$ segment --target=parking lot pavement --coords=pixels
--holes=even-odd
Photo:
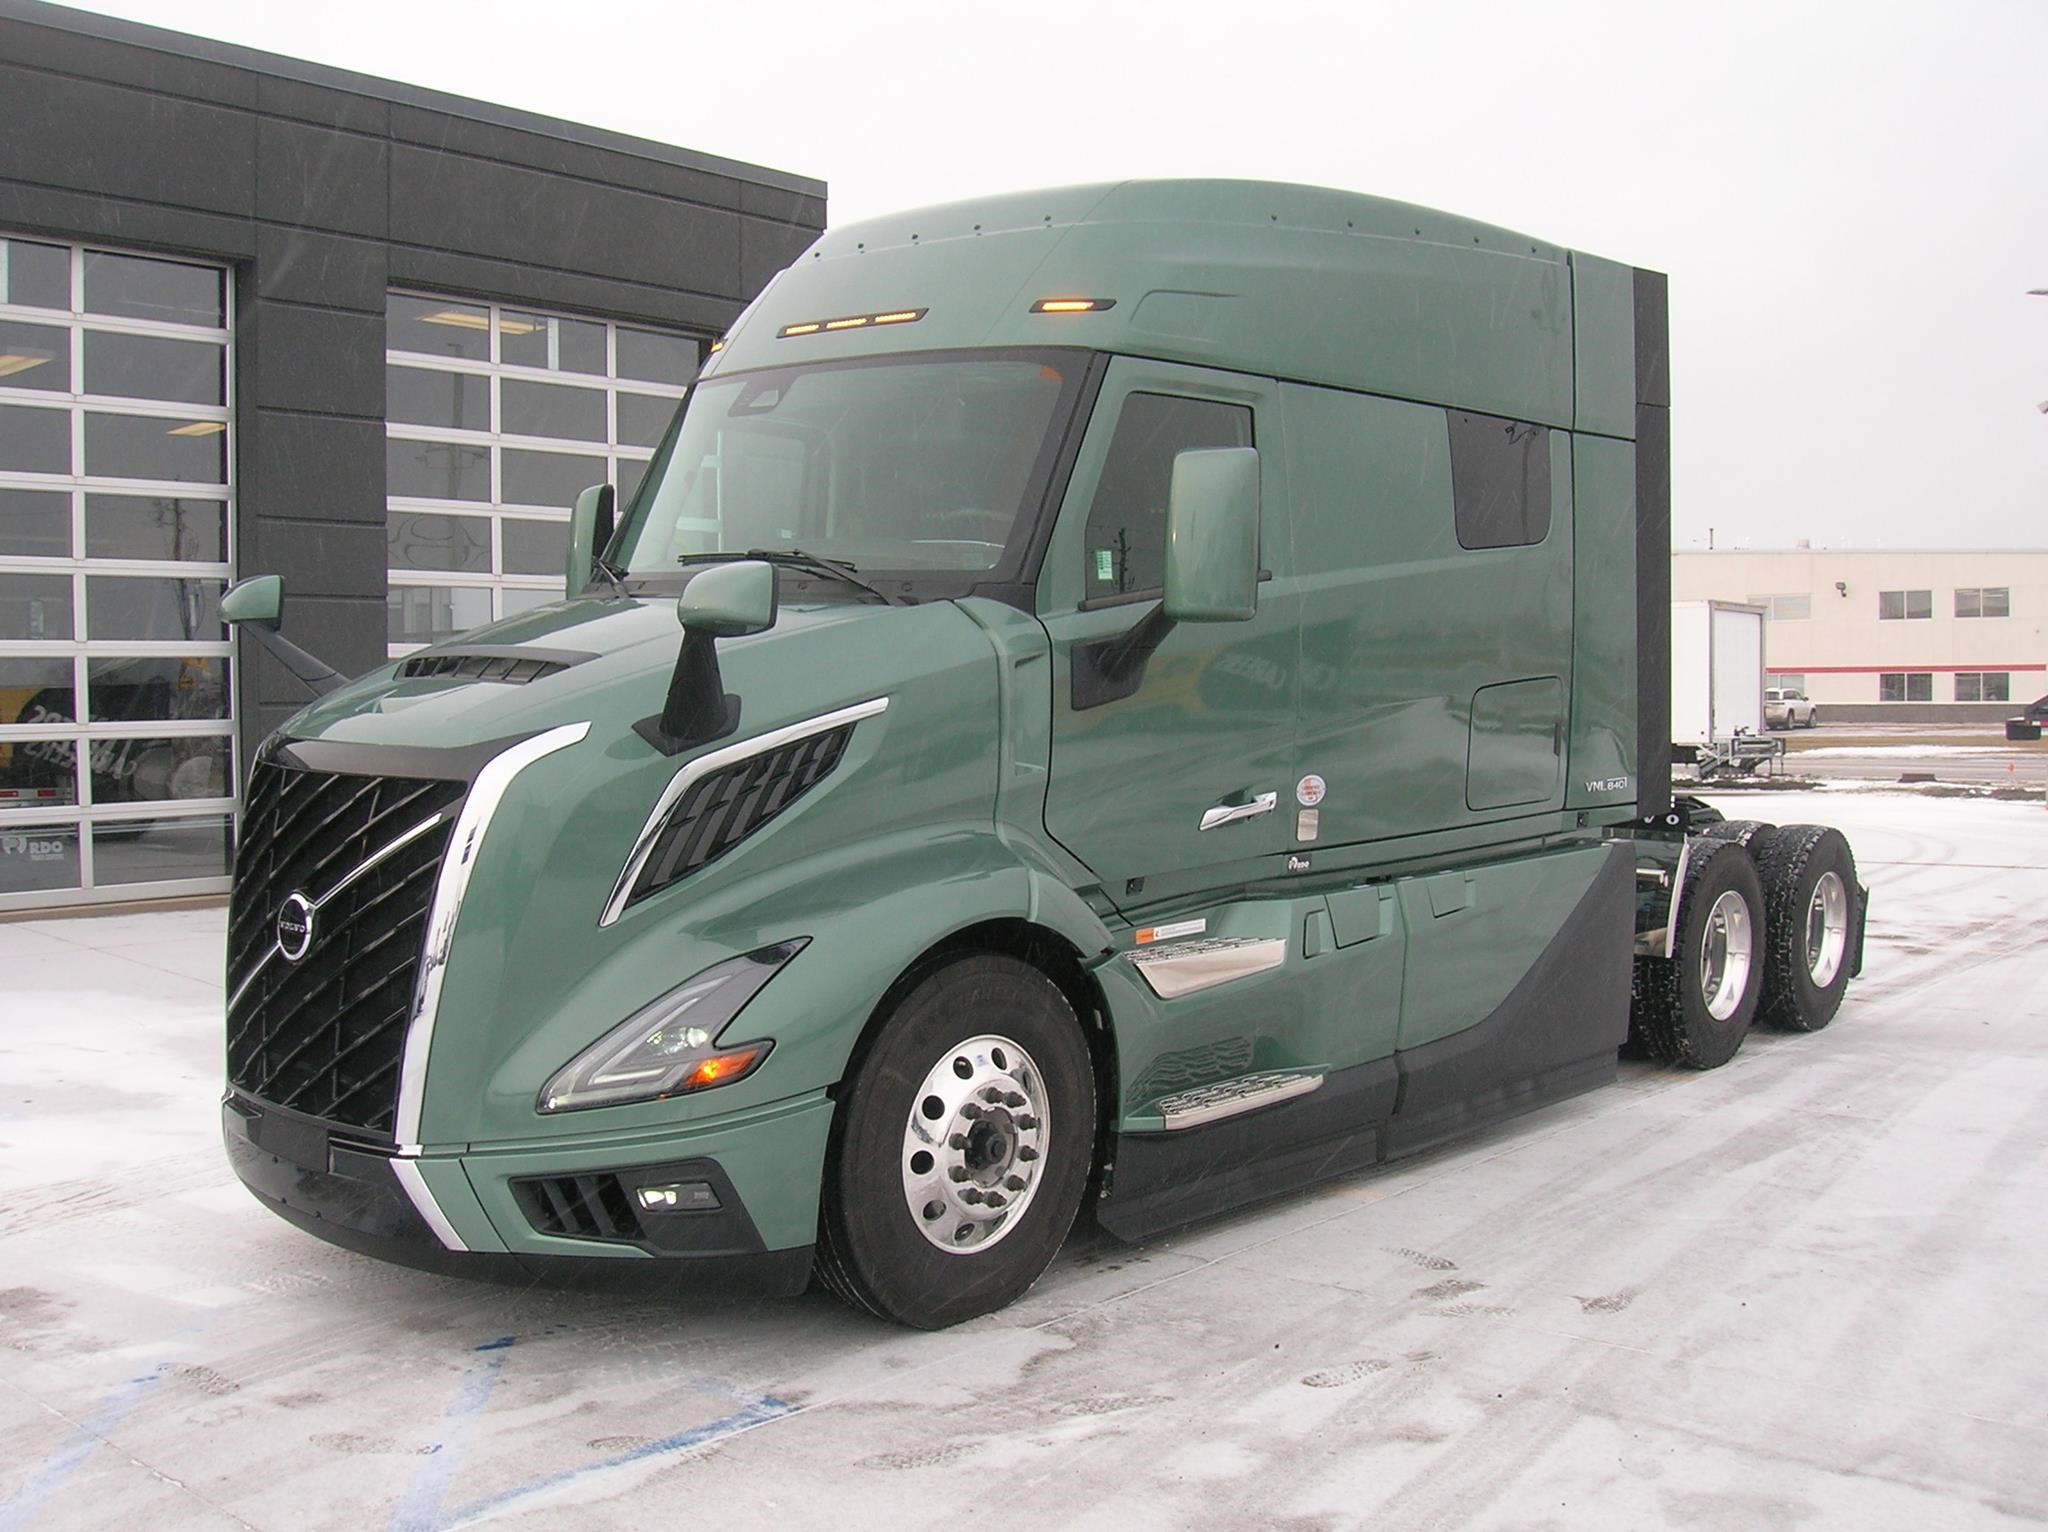
[[[490,1287],[387,1268],[310,1240],[258,1207],[231,1179],[218,1148],[220,911],[0,925],[0,1528],[362,1528],[715,1526],[1290,1527],[1989,1527],[2048,1518],[2048,1026],[2042,923],[2048,819],[2039,804],[1780,794],[1770,812],[1842,825],[1874,893],[1868,966],[1835,1027],[1809,1038],[1757,1033],[1730,1067],[1700,1076],[1627,1063],[1619,1083],[1388,1172],[1350,1178],[1137,1248],[1085,1234],[1013,1309],[940,1335],[904,1333],[852,1315],[825,1299],[686,1305]]]

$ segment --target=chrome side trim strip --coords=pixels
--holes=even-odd
[[[1688,836],[1682,844],[1680,857],[1670,885],[1671,893],[1663,935],[1662,956],[1672,956],[1681,912],[1681,903],[1695,837]]]
[[[452,1251],[465,1251],[469,1248],[440,1209],[417,1163],[410,1159],[394,1158],[391,1163],[395,1176],[418,1212],[446,1248]]]
[[[417,1154],[425,1072],[453,934],[474,866],[489,825],[513,780],[530,764],[582,740],[591,729],[588,721],[556,727],[502,751],[480,770],[460,812],[441,865],[430,910],[412,1013],[408,1026],[401,1070],[394,1134],[401,1155]]]
[[[1212,938],[1207,940],[1134,950],[1129,956],[1148,986],[1160,999],[1173,999],[1281,966],[1290,951],[1288,938]]]
[[[884,712],[888,706],[888,697],[873,699],[738,742],[693,759],[679,770],[659,797],[637,838],[598,922],[600,928],[609,927],[619,919],[670,810],[695,783],[711,773],[735,763]]]
[[[1205,811],[1199,825],[1199,831],[1206,831],[1229,823],[1245,821],[1273,812],[1277,805],[1277,792],[1267,791],[1242,804],[1219,804]]]
[[[346,874],[322,896],[309,902],[310,910],[315,913],[387,858],[440,823],[446,817],[445,813],[437,812],[384,846]],[[227,1010],[231,1013],[248,988],[274,957],[281,955],[282,948],[274,941],[227,1001]]]

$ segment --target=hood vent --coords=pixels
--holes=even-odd
[[[628,906],[690,875],[722,856],[772,820],[836,768],[852,735],[851,723],[781,745],[702,776],[682,794],[662,824],[626,901]]]
[[[424,651],[405,658],[398,666],[397,674],[400,679],[436,678],[525,684],[565,670],[595,656],[586,652],[530,648],[518,645],[481,645],[460,649]]]

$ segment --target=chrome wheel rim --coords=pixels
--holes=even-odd
[[[932,1246],[949,1254],[969,1255],[998,1243],[1019,1224],[1041,1184],[1050,1129],[1044,1080],[1030,1054],[1010,1038],[981,1034],[950,1049],[932,1066],[912,1102],[903,1137],[900,1168],[905,1203],[916,1227]]]
[[[1747,990],[1752,960],[1752,924],[1748,904],[1732,889],[1721,894],[1708,912],[1701,938],[1700,982],[1703,999],[1710,1016],[1717,1021],[1726,1021],[1737,1011]]]
[[[1825,989],[1832,983],[1840,969],[1845,952],[1848,926],[1848,902],[1845,884],[1838,873],[1828,870],[1817,881],[1808,907],[1805,934],[1805,959],[1810,980],[1816,988]]]

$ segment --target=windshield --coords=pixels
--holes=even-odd
[[[759,371],[702,381],[695,387],[636,498],[616,559],[628,576],[655,576],[703,554],[794,550],[847,563],[864,572],[1014,574],[1028,545],[1061,426],[1074,407],[1088,362],[1085,352],[1002,352],[934,354]]]

